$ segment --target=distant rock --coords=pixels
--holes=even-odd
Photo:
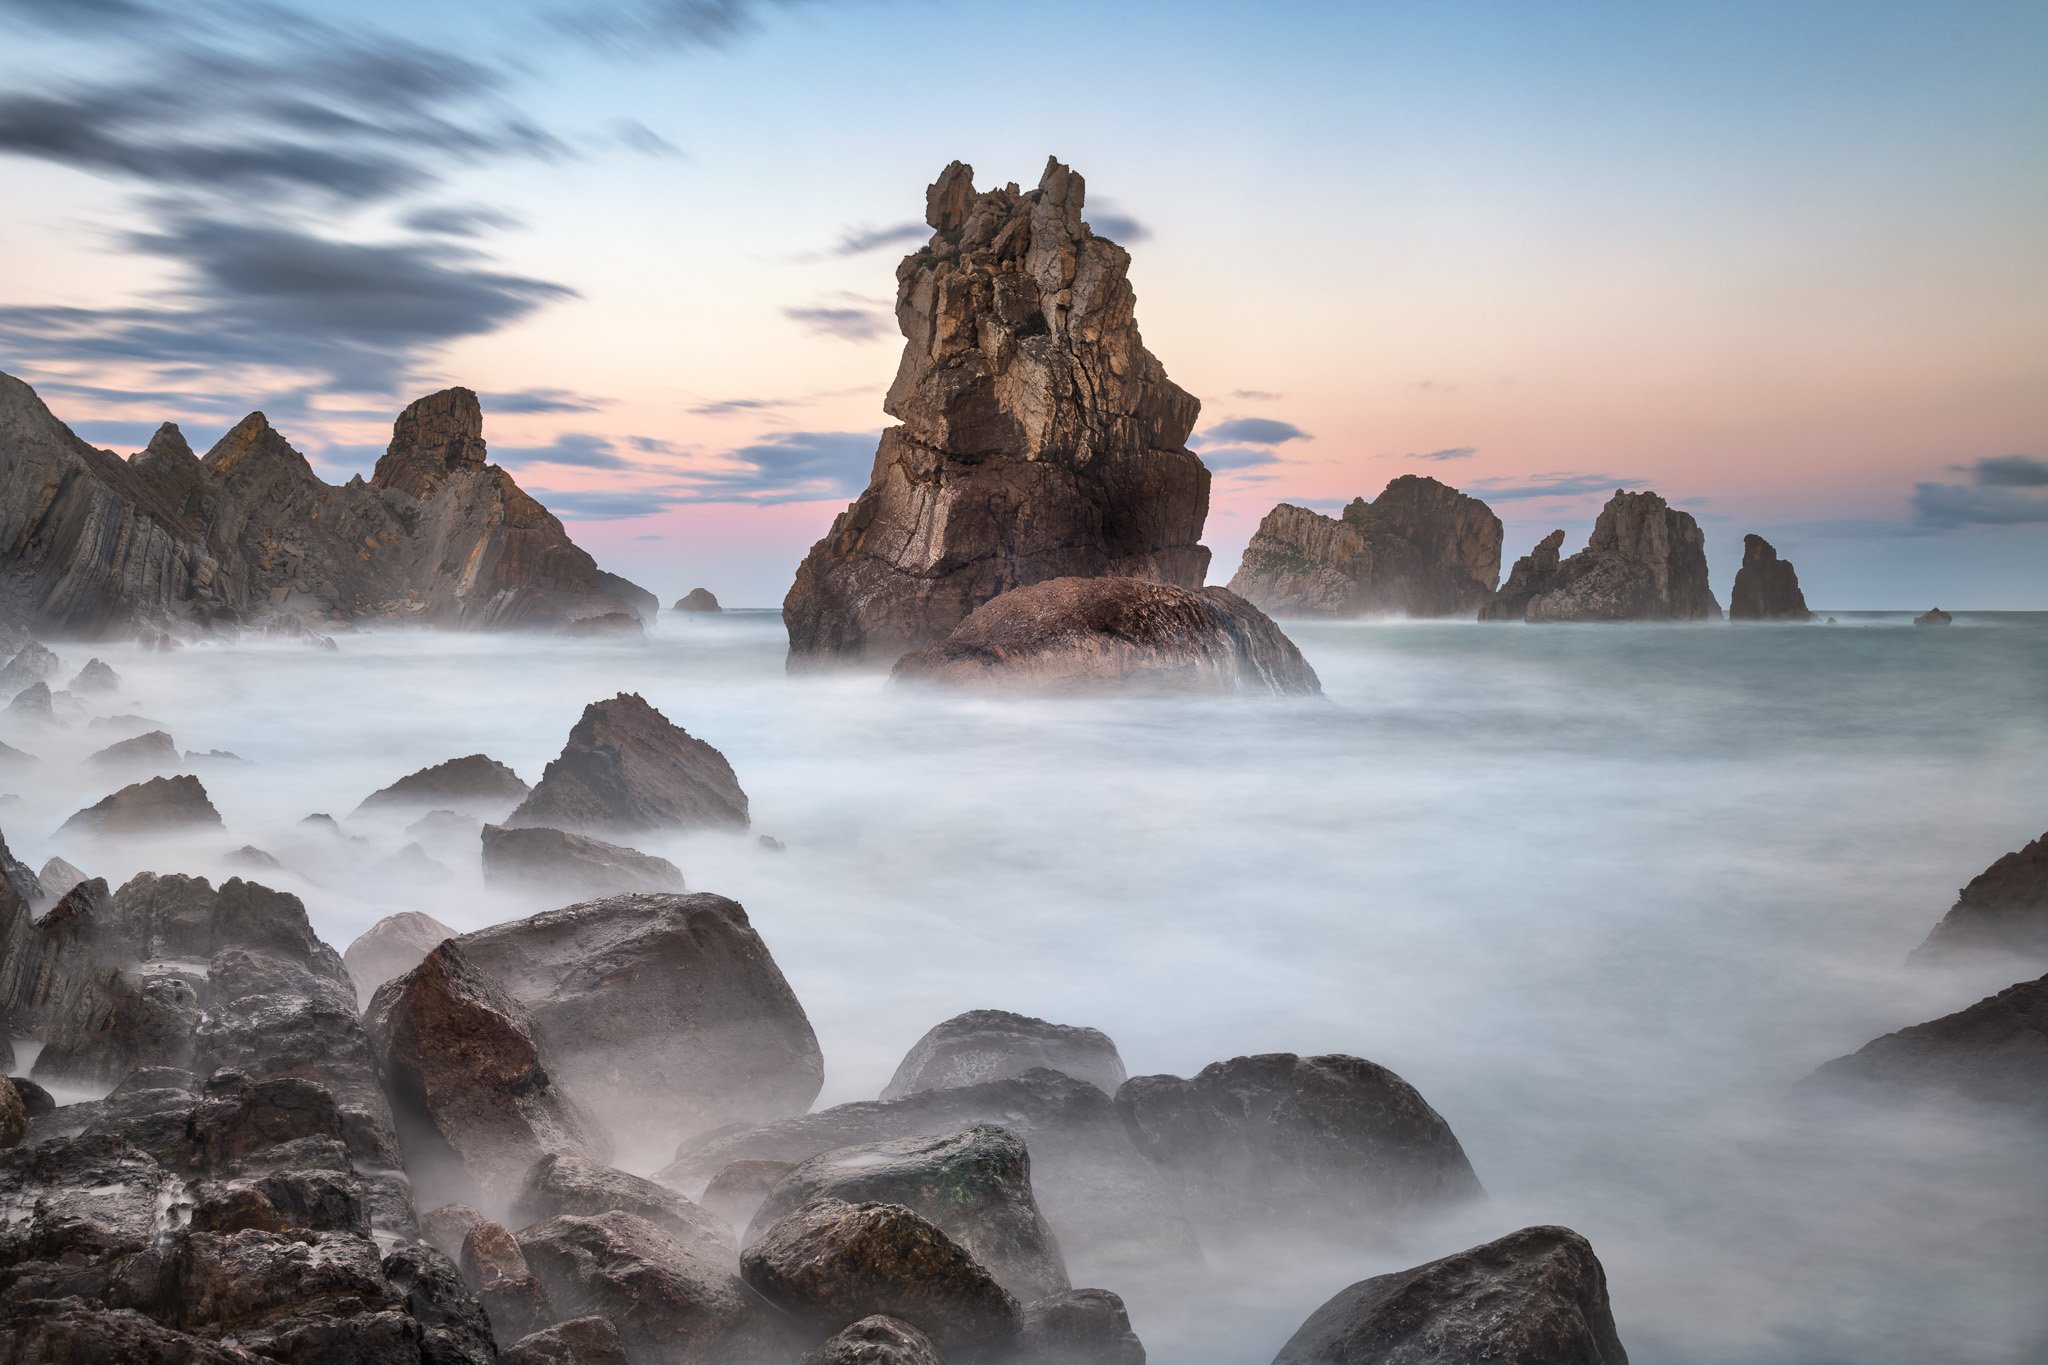
[[[379,810],[424,810],[441,808],[496,817],[516,806],[531,790],[512,769],[482,754],[473,754],[421,769],[368,796],[357,809],[357,814]]]
[[[69,818],[59,832],[111,835],[148,834],[224,824],[199,779],[189,774],[154,778],[125,787]]]
[[[1614,1326],[1604,1270],[1588,1241],[1568,1228],[1537,1226],[1428,1264],[1362,1281],[1340,1292],[1310,1316],[1274,1359],[1273,1365],[1462,1365],[1482,1361],[1518,1365],[1627,1365],[1627,1355]]]
[[[901,422],[883,433],[870,485],[807,555],[783,604],[793,667],[831,660],[886,661],[949,634],[975,609],[1007,590],[1063,576],[1130,576],[1197,590],[1210,555],[1198,542],[1209,503],[1209,473],[1186,445],[1200,404],[1171,381],[1139,335],[1125,249],[1095,234],[1083,219],[1084,179],[1050,159],[1036,190],[974,189],[971,167],[952,162],[927,192],[926,215],[934,237],[899,265],[896,314],[907,343],[884,409]]]
[[[1479,611],[1482,620],[1526,619],[1531,622],[1692,620],[1721,618],[1721,611],[1709,587],[1703,535],[1692,515],[1672,508],[1656,493],[1617,491],[1600,513],[1586,548],[1563,561],[1556,558],[1563,534],[1555,531],[1512,570],[1508,582]]]
[[[716,597],[708,590],[701,587],[693,589],[674,604],[673,610],[682,613],[720,613],[722,609]]]
[[[247,764],[247,760],[232,752],[219,749],[213,749],[201,752],[188,750],[185,754],[185,760],[190,763],[224,764],[228,763]]]
[[[1356,498],[1337,519],[1291,504],[1279,504],[1261,521],[1229,586],[1260,609],[1279,616],[1375,616],[1441,617],[1473,614],[1498,586],[1503,525],[1484,503],[1432,478],[1405,474],[1391,481],[1376,502]]]
[[[1937,607],[1915,618],[1914,622],[1915,626],[1948,626],[1952,624],[1953,620],[1952,614]]]
[[[1268,617],[1233,593],[1214,587],[1194,591],[1134,578],[1057,578],[1012,590],[977,608],[944,639],[913,650],[895,664],[893,679],[952,686],[1056,692],[1093,692],[1135,687],[1168,691],[1320,694],[1320,681],[1296,648]]]
[[[1959,892],[1959,899],[1914,953],[1915,960],[1930,961],[1977,953],[2007,953],[2048,960],[2048,833],[2015,851],[2001,856]],[[47,868],[41,877],[48,883]]]
[[[0,768],[14,768],[28,765],[39,761],[35,756],[5,743],[0,743]]]
[[[878,1314],[861,1319],[839,1331],[804,1356],[798,1365],[946,1365],[928,1337],[914,1326],[897,1318]]]
[[[402,911],[379,920],[350,944],[342,958],[364,1008],[382,985],[413,970],[442,942],[457,935],[457,931],[431,916],[415,911]]]
[[[0,667],[0,694],[12,694],[34,683],[46,683],[58,676],[62,668],[61,661],[56,654],[39,642],[31,640],[17,651],[4,667]]]
[[[46,683],[37,682],[23,688],[14,695],[7,709],[9,715],[29,722],[47,725],[56,723],[52,694]]]
[[[576,618],[561,626],[561,633],[567,636],[585,638],[626,638],[644,636],[644,624],[638,616],[627,612],[612,612]]]
[[[404,828],[405,837],[423,842],[436,842],[470,845],[478,841],[484,823],[476,816],[450,810],[439,809],[430,811]]]
[[[481,831],[482,863],[486,883],[574,897],[591,897],[640,892],[681,892],[684,888],[683,876],[673,863],[623,846],[546,827],[506,828],[486,824]]]
[[[177,747],[168,733],[158,730],[114,743],[92,754],[87,761],[96,765],[111,767],[148,767],[154,769],[177,768],[182,762]]]
[[[559,757],[548,764],[538,785],[504,823],[509,827],[546,826],[582,833],[636,833],[654,829],[747,828],[748,802],[729,763],[717,749],[675,725],[637,694],[624,693],[586,707]]]
[[[131,714],[92,718],[87,724],[88,730],[112,730],[135,734],[165,728],[162,723],[142,716]]]
[[[1851,1055],[1828,1062],[1808,1079],[1808,1086],[1858,1093],[1874,1099],[1901,1098],[1980,1105],[2048,1121],[2048,975],[2035,980],[2018,983],[1957,1013],[1881,1036]]]
[[[1090,1083],[1112,1096],[1126,1079],[1126,1070],[1113,1040],[1097,1029],[1056,1024],[1003,1010],[975,1010],[958,1015],[933,1027],[913,1045],[880,1095],[885,1101],[920,1091],[955,1087],[1014,1077],[1041,1066]]]
[[[41,895],[36,899],[37,911],[53,906],[75,887],[90,879],[85,872],[61,857],[50,857],[37,874]]]
[[[288,870],[282,862],[272,855],[253,845],[243,845],[227,856],[226,861],[247,869],[266,872]]]
[[[116,692],[123,684],[117,673],[108,665],[94,656],[86,663],[68,685],[68,690],[79,694]]]
[[[1808,622],[1816,618],[1807,606],[1792,564],[1779,558],[1774,547],[1759,535],[1745,535],[1743,562],[1735,578],[1728,611],[1729,619]]]

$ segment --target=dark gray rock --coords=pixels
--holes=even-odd
[[[423,1365],[496,1365],[499,1359],[491,1326],[483,1309],[447,1256],[434,1248],[417,1243],[400,1242],[384,1256],[380,1266],[385,1279],[401,1295],[404,1308],[420,1329],[420,1358]]]
[[[1506,581],[1489,600],[1481,605],[1478,616],[1482,620],[1526,620],[1529,603],[1553,584],[1557,577],[1564,532],[1559,528],[1548,534],[1526,555],[1515,562]]]
[[[630,1365],[623,1343],[616,1328],[604,1317],[593,1315],[566,1321],[521,1338],[500,1355],[500,1365]]]
[[[1944,1105],[1976,1105],[2048,1121],[2048,975],[2039,979],[2018,983],[1959,1012],[1879,1037],[1853,1054],[1826,1063],[1807,1081],[1808,1086],[1863,1095],[1887,1103],[1901,1099]]]
[[[36,682],[25,687],[14,693],[7,709],[9,716],[28,722],[45,725],[56,724],[56,719],[51,691],[46,683]]]
[[[1815,618],[1807,606],[1792,564],[1779,558],[1774,547],[1759,535],[1745,535],[1745,556],[1733,584],[1728,614],[1730,620],[1754,620],[1808,622]]]
[[[222,820],[198,778],[189,774],[154,778],[125,787],[71,817],[59,831],[107,836],[140,835],[222,826]]]
[[[437,945],[458,933],[453,928],[422,912],[403,911],[380,920],[351,943],[342,958],[364,1008],[380,986],[416,968]]]
[[[851,1324],[805,1355],[799,1365],[946,1365],[927,1336],[910,1323],[884,1315],[873,1315]]]
[[[102,767],[143,768],[154,770],[176,770],[182,763],[177,747],[168,733],[158,730],[114,743],[92,754],[87,761]]]
[[[1915,618],[1914,622],[1915,626],[1948,626],[1952,624],[1953,620],[1952,614],[1939,608],[1935,607]]]
[[[732,1226],[674,1191],[645,1178],[568,1155],[551,1154],[534,1163],[509,1211],[513,1225],[523,1227],[563,1215],[592,1216],[614,1211],[635,1215],[687,1242],[735,1244]]]
[[[1354,499],[1337,519],[1284,502],[1267,514],[1246,549],[1229,587],[1259,608],[1279,616],[1370,616],[1437,617],[1472,614],[1493,592],[1499,581],[1502,525],[1486,504],[1432,478],[1407,474],[1391,480],[1377,500]]]
[[[747,828],[748,802],[729,763],[718,750],[670,722],[638,694],[623,693],[586,707],[560,755],[546,767],[540,783],[504,823],[513,827],[539,825],[577,832],[632,834],[656,829]]]
[[[441,808],[491,817],[503,815],[525,798],[530,789],[511,768],[482,754],[474,754],[433,765],[415,772],[370,795],[359,806],[355,814],[377,811],[420,811]]]
[[[0,1359],[15,1365],[266,1365],[265,1359],[235,1346],[170,1329],[131,1309],[109,1309],[75,1296],[59,1299],[34,1300],[10,1307],[7,1317],[0,1321]]]
[[[1983,953],[2010,954],[2030,959],[2048,960],[2048,833],[1999,858],[1960,891],[1958,899],[1914,954],[1915,960],[1932,961]]]
[[[977,1084],[1017,1076],[1036,1068],[1050,1068],[1094,1085],[1112,1096],[1126,1078],[1125,1066],[1113,1041],[1098,1029],[1057,1024],[1003,1010],[973,1010],[937,1024],[914,1044],[880,1095],[885,1101],[920,1091]]]
[[[672,862],[623,846],[546,827],[505,828],[486,824],[481,831],[482,865],[486,881],[492,885],[574,897],[590,897],[642,892],[681,892],[684,878]]]
[[[693,589],[675,603],[672,610],[683,613],[719,613],[722,609],[716,597],[708,590],[700,587]]]
[[[1721,610],[1709,587],[1703,534],[1692,516],[1672,508],[1656,493],[1617,491],[1601,512],[1585,549],[1562,561],[1556,557],[1563,535],[1556,531],[1515,567],[1506,585],[1480,611],[1481,619],[1541,622],[1721,619]]]
[[[1023,1328],[1012,1357],[1021,1365],[1146,1365],[1146,1351],[1130,1325],[1125,1304],[1119,1295],[1103,1289],[1081,1288],[1055,1294],[1028,1304],[1024,1309]]]

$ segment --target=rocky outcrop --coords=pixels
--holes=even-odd
[[[23,688],[12,696],[6,711],[10,717],[46,726],[57,724],[52,693],[46,682],[36,682]]]
[[[944,639],[920,647],[896,662],[893,679],[957,687],[1080,693],[1136,688],[1191,692],[1320,694],[1320,681],[1296,648],[1266,615],[1225,588],[1187,589],[1131,577],[1068,577],[1017,588],[978,607]]]
[[[456,935],[457,930],[422,912],[403,911],[378,921],[350,944],[342,958],[362,1005],[366,1008],[379,986],[416,968],[439,943]]]
[[[1121,1296],[1103,1289],[1083,1288],[1057,1293],[1026,1305],[1023,1316],[1023,1328],[1015,1347],[1015,1359],[1037,1365],[1146,1365],[1146,1351],[1130,1324],[1127,1310]]]
[[[876,1314],[851,1324],[805,1355],[799,1365],[946,1365],[929,1338],[914,1326],[897,1318]]]
[[[104,694],[118,691],[122,685],[119,675],[103,661],[95,657],[90,658],[68,685],[68,690],[80,694]]]
[[[718,613],[723,610],[716,597],[708,590],[701,587],[693,589],[675,603],[672,610],[682,613]]]
[[[675,725],[637,694],[624,693],[589,705],[571,731],[562,753],[547,765],[540,782],[505,822],[509,826],[545,826],[585,833],[637,833],[655,829],[747,828],[748,802],[729,763],[717,749]]]
[[[121,768],[176,769],[182,762],[179,752],[171,736],[165,731],[157,730],[112,744],[92,754],[87,761],[99,766]]]
[[[1957,1013],[1877,1038],[1855,1053],[1826,1063],[1808,1080],[1809,1087],[1852,1093],[1883,1101],[1904,1097],[1943,1103],[1982,1106],[2048,1121],[2048,976],[2016,984]]]
[[[896,315],[907,342],[884,408],[901,423],[883,433],[870,484],[805,558],[783,605],[794,667],[830,659],[886,661],[947,634],[981,604],[1012,588],[1066,576],[1133,576],[1195,590],[1203,582],[1209,552],[1198,543],[1208,504],[1209,473],[1186,445],[1200,405],[1172,382],[1139,337],[1125,251],[1083,221],[1083,177],[1050,159],[1036,190],[974,190],[971,169],[955,161],[928,190],[926,215],[934,236],[899,265]]]
[[[78,635],[187,624],[284,622],[305,630],[307,617],[395,619],[462,627],[548,626],[614,611],[650,616],[658,607],[651,595],[600,569],[551,515],[486,458],[478,400],[468,389],[449,389],[419,400],[398,417],[391,443],[371,479],[328,486],[259,412],[248,415],[200,460],[174,426],[166,425],[132,461],[81,442],[18,378],[0,374],[0,614]]]
[[[1913,623],[1917,626],[1948,626],[1952,624],[1953,620],[1952,614],[1939,608],[1935,607],[1915,618]]]
[[[1100,1030],[1059,1024],[1002,1010],[975,1010],[953,1017],[933,1027],[913,1045],[880,1096],[886,1101],[921,1091],[971,1085],[1018,1076],[1036,1068],[1048,1068],[1089,1083],[1112,1096],[1128,1077],[1115,1043]]]
[[[145,835],[224,824],[198,778],[189,774],[155,778],[127,786],[77,813],[64,823],[59,832],[108,836]]]
[[[528,795],[530,788],[512,769],[482,754],[473,754],[421,769],[368,796],[357,809],[357,814],[380,810],[425,811],[437,808],[494,817],[509,811]]]
[[[1551,533],[1529,557],[1517,562],[1507,584],[1480,609],[1482,620],[1526,620],[1532,622],[1689,620],[1719,619],[1722,612],[1709,587],[1703,535],[1692,515],[1672,508],[1656,493],[1618,491],[1600,513],[1585,550],[1559,561],[1562,531]]]
[[[1914,954],[1917,960],[1930,961],[1971,953],[2008,953],[2048,961],[2048,833],[1999,858],[1959,892],[1959,898]]]
[[[482,866],[486,881],[491,885],[572,897],[593,897],[640,892],[680,892],[685,887],[682,875],[672,862],[623,846],[546,827],[506,828],[486,824],[481,832]]]
[[[1603,1268],[1586,1239],[1567,1228],[1538,1225],[1423,1266],[1366,1279],[1340,1292],[1312,1315],[1275,1357],[1273,1365],[1463,1365],[1476,1360],[1516,1365],[1627,1365],[1627,1356],[1614,1325]]]
[[[1355,1057],[1264,1054],[1213,1064],[1191,1079],[1163,1076],[1134,1077],[1118,1090],[1114,1103],[1134,1142],[1181,1188],[1187,1212],[1208,1235],[1231,1236],[1265,1227],[1353,1227],[1362,1219],[1382,1222],[1432,1211],[1482,1195],[1480,1184],[1449,1125],[1412,1086],[1384,1067]]]
[[[1376,616],[1438,617],[1473,614],[1499,583],[1502,525],[1486,504],[1430,477],[1405,475],[1392,480],[1375,502],[1355,498],[1336,519],[1290,504],[1280,504],[1262,520],[1229,587],[1264,611],[1280,616]]]
[[[1806,622],[1816,619],[1807,606],[1793,565],[1779,558],[1774,547],[1760,536],[1749,534],[1744,537],[1744,558],[1735,578],[1728,611],[1729,619]]]
[[[34,683],[48,683],[60,674],[63,665],[57,655],[39,642],[31,640],[21,647],[0,670],[0,694],[12,694]]]
[[[720,896],[638,894],[595,900],[472,933],[455,940],[462,956],[511,998],[558,1065],[556,1080],[611,1129],[625,1165],[667,1152],[678,1139],[730,1124],[759,1123],[805,1112],[823,1084],[822,1055],[805,1013],[740,905]]]

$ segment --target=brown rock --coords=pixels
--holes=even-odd
[[[549,763],[538,785],[505,823],[511,827],[541,825],[578,832],[620,832],[707,827],[747,828],[749,802],[720,751],[670,722],[638,694],[622,694],[586,707],[559,757]]]
[[[471,1228],[486,1220],[480,1211],[466,1204],[446,1204],[420,1215],[418,1220],[423,1240],[459,1263],[465,1241]]]
[[[156,777],[123,788],[71,817],[59,831],[114,836],[167,832],[224,824],[198,778],[190,775]]]
[[[799,1365],[946,1365],[927,1336],[909,1323],[896,1318],[877,1314],[851,1324],[805,1355]]]
[[[1779,559],[1774,547],[1760,536],[1750,534],[1745,536],[1744,560],[1733,585],[1728,613],[1730,620],[1812,621],[1815,616],[1807,607],[1792,563]]]
[[[512,769],[482,754],[473,754],[421,769],[372,794],[359,805],[356,814],[382,809],[425,810],[439,808],[497,816],[517,805],[531,790]]]
[[[539,1280],[532,1274],[516,1238],[503,1224],[481,1219],[466,1232],[458,1260],[465,1280],[472,1286],[489,1319],[494,1333],[500,1340],[516,1340],[548,1321],[547,1298]]]
[[[1485,503],[1431,478],[1406,474],[1390,482],[1377,501],[1354,500],[1338,519],[1283,503],[1262,520],[1229,587],[1264,611],[1283,616],[1339,616],[1394,615],[1432,617],[1472,614],[1491,595],[1499,581],[1502,526]]]
[[[1033,1365],[1146,1365],[1146,1351],[1131,1326],[1122,1297],[1104,1289],[1080,1288],[1054,1294],[1028,1304],[1024,1309],[1023,1330],[1016,1345],[1016,1357]]]
[[[0,1149],[11,1148],[19,1144],[27,1130],[29,1117],[26,1106],[17,1087],[10,1082],[0,1079]]]
[[[1056,578],[1014,590],[980,606],[943,640],[922,646],[896,662],[893,679],[966,687],[1081,693],[1137,687],[1170,691],[1320,694],[1320,681],[1289,639],[1259,610],[1227,590],[1209,587],[1192,591],[1134,577]]]
[[[589,897],[641,892],[681,892],[684,888],[684,877],[672,862],[616,844],[540,826],[511,829],[485,824],[481,834],[483,872],[487,883],[573,897]]]
[[[1709,586],[1703,534],[1690,514],[1671,508],[1656,493],[1618,491],[1601,512],[1585,550],[1560,561],[1556,557],[1563,533],[1554,531],[1532,555],[1517,563],[1507,583],[1480,611],[1481,620],[1622,621],[1718,619],[1722,614]]]
[[[1083,222],[1084,180],[1051,159],[1036,191],[974,191],[971,168],[953,162],[927,194],[933,240],[898,266],[897,318],[907,342],[884,408],[902,423],[883,433],[872,482],[807,556],[784,603],[793,667],[831,659],[884,661],[948,634],[980,605],[1015,587],[1065,576],[1130,576],[1198,589],[1209,555],[1198,542],[1208,503],[1209,473],[1185,446],[1200,404],[1169,380],[1138,334],[1126,252]]]
[[[453,928],[422,912],[403,911],[378,921],[350,944],[344,955],[344,962],[364,1008],[381,985],[416,968],[437,945],[458,933]]]
[[[885,1101],[920,1091],[975,1084],[1016,1076],[1038,1067],[1049,1068],[1092,1084],[1112,1095],[1128,1076],[1114,1041],[1097,1029],[1056,1024],[1003,1010],[975,1010],[953,1017],[933,1027],[914,1044],[880,1095]]]
[[[1935,607],[1915,618],[1914,622],[1915,626],[1947,626],[1952,624],[1953,618],[1951,614],[1939,608]]]
[[[708,590],[700,587],[693,589],[674,604],[673,610],[684,613],[720,613],[722,609],[716,597]]]
[[[1913,955],[1921,961],[1975,952],[2011,953],[2030,958],[2048,959],[2048,833],[1995,861],[1960,891],[1958,900]]]
[[[604,1317],[592,1315],[563,1322],[521,1338],[500,1355],[500,1365],[630,1365],[617,1329]]]

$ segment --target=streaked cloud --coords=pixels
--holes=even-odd
[[[1308,433],[1292,423],[1280,420],[1260,417],[1242,417],[1225,420],[1200,433],[1191,444],[1207,444],[1211,442],[1221,442],[1268,446],[1279,445],[1290,441],[1311,439]]]
[[[1618,490],[1640,488],[1644,481],[1636,478],[1618,478],[1609,474],[1549,473],[1509,478],[1475,480],[1464,487],[1465,492],[1488,501],[1506,501],[1558,497],[1576,497],[1594,494],[1610,494]]]
[[[1421,461],[1444,462],[1470,458],[1477,453],[1477,447],[1451,447],[1428,452],[1410,453],[1405,458]]]
[[[1203,463],[1213,471],[1233,471],[1278,463],[1278,458],[1270,447],[1238,446],[1205,447],[1199,452]]]
[[[2048,459],[2022,454],[1982,458],[1968,464],[1951,467],[1971,474],[1969,484],[1919,482],[1913,486],[1912,507],[1915,520],[1926,527],[1951,528],[1973,525],[2014,525],[2048,523]]]
[[[544,464],[596,469],[617,470],[633,468],[636,464],[619,453],[608,438],[594,434],[573,432],[557,435],[550,444],[543,446],[492,445],[489,457],[497,463],[509,467]]]
[[[784,307],[784,316],[816,334],[854,342],[874,341],[894,333],[894,319],[878,307],[842,303]]]

